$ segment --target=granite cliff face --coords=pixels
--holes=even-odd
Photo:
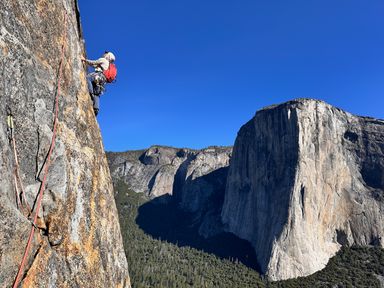
[[[384,121],[375,119],[355,116],[320,101],[300,99],[280,105],[268,107],[258,112],[253,119],[243,126],[237,136],[228,176],[222,218],[226,230],[253,243],[261,270],[272,279],[276,280],[308,275],[323,268],[331,257],[344,245],[384,245]]]
[[[113,177],[124,180],[133,191],[145,193],[152,198],[159,198],[169,194],[183,210],[193,213],[199,224],[199,234],[208,237],[226,231],[250,242],[255,249],[258,267],[272,280],[277,280],[309,275],[325,267],[329,259],[344,245],[372,245],[383,246],[384,220],[384,121],[365,117],[358,117],[320,101],[299,99],[279,105],[270,106],[258,112],[255,117],[241,128],[232,152],[231,148],[211,148],[200,150],[182,149],[154,146],[146,150],[118,153],[107,153]],[[220,207],[211,204],[219,202]]]
[[[14,176],[15,163],[12,148],[7,138],[6,105],[12,109],[15,120],[15,136],[20,163],[20,172],[29,205],[33,207],[42,178],[42,170],[51,142],[55,93],[57,87],[61,48],[65,42],[65,55],[63,64],[62,91],[59,99],[58,134],[50,168],[39,221],[25,269],[21,286],[26,287],[130,287],[127,263],[124,253],[109,171],[98,126],[92,110],[92,104],[86,88],[85,71],[80,61],[84,51],[82,41],[76,1],[68,0],[51,1],[1,0],[0,5],[0,69],[1,73],[0,90],[1,99],[0,104],[1,121],[0,126],[0,262],[0,287],[8,287],[12,285],[22,258],[31,226],[30,220],[17,208],[15,193]],[[68,26],[64,25],[64,14],[68,14]]]
[[[152,198],[171,195],[172,200],[176,201],[180,208],[195,215],[196,219],[203,221],[199,231],[201,235],[208,236],[219,228],[211,225],[220,219],[219,214],[215,209],[208,208],[214,202],[216,197],[223,197],[226,181],[226,176],[232,151],[232,147],[211,147],[200,150],[195,150],[183,148],[176,148],[160,146],[154,146],[146,150],[133,151],[113,153],[107,153],[109,161],[112,177],[118,179],[122,179],[132,191],[143,193]]]

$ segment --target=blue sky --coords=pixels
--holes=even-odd
[[[201,148],[211,145],[232,145],[240,127],[251,118],[257,110],[265,106],[301,97],[317,98],[356,114],[384,118],[384,16],[384,0],[317,0],[262,0],[117,0],[101,1],[79,0],[80,9],[88,57],[97,59],[104,50],[114,51],[119,73],[117,83],[108,86],[106,94],[101,97],[101,110],[98,119],[102,131],[105,148],[110,151],[120,151],[144,148],[157,144],[181,147]]]

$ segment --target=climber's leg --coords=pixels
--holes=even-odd
[[[99,98],[101,97],[97,96],[94,95],[93,98],[93,107],[96,117],[99,111]]]
[[[87,75],[87,82],[88,88],[91,98],[93,102],[93,107],[95,115],[97,116],[99,109],[99,97],[100,92],[96,91],[95,92],[94,80],[95,82],[96,73],[91,73]]]
[[[93,89],[93,83],[92,83],[94,79],[93,75],[91,74],[93,73],[87,75],[87,82],[89,93],[91,94],[91,98],[94,92]]]

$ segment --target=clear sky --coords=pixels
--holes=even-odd
[[[120,151],[144,148],[157,144],[181,147],[201,148],[211,145],[233,145],[238,130],[261,107],[301,97],[307,97],[321,99],[355,114],[384,118],[384,0],[378,0],[148,0],[79,0],[80,9],[87,50],[88,58],[98,58],[105,49],[116,53],[118,72],[118,82],[108,86],[106,94],[101,97],[101,108],[98,120],[102,131],[105,147],[108,151]]]

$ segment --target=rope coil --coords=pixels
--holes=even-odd
[[[65,13],[64,20],[64,35],[59,67],[59,71],[57,88],[55,100],[55,107],[53,127],[53,131],[50,148],[49,149],[45,166],[44,167],[44,174],[42,182],[38,193],[36,205],[36,210],[33,218],[32,225],[23,257],[19,267],[18,272],[13,285],[13,288],[17,288],[19,286],[24,269],[25,263],[27,259],[34,234],[39,212],[41,205],[43,194],[45,189],[48,172],[51,162],[51,158],[52,152],[55,146],[56,136],[57,132],[57,128],[59,105],[59,97],[61,90],[62,67],[63,67],[65,47],[67,35],[67,13]]]

